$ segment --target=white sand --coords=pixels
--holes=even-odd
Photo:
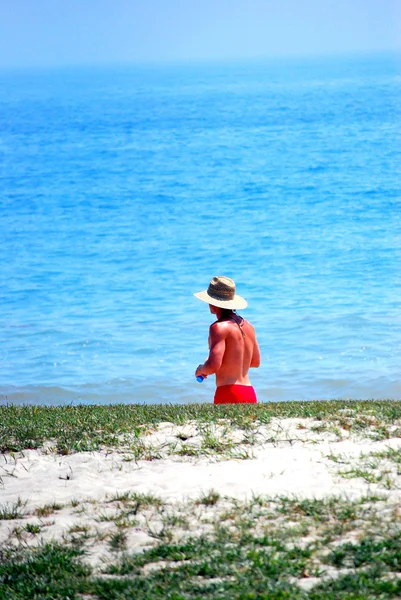
[[[362,461],[361,456],[390,448],[401,449],[400,438],[375,441],[366,437],[350,436],[345,430],[341,440],[333,433],[316,433],[310,429],[315,424],[312,419],[275,419],[268,426],[259,428],[255,446],[241,445],[243,432],[228,431],[223,427],[214,427],[213,434],[226,440],[231,436],[241,447],[253,452],[254,459],[218,459],[205,456],[193,457],[172,455],[172,443],[185,436],[185,443],[199,448],[202,438],[201,432],[194,426],[178,427],[171,424],[161,424],[158,429],[143,437],[143,442],[166,455],[163,459],[134,461],[128,450],[106,450],[61,456],[47,450],[27,450],[15,455],[7,454],[0,456],[0,506],[13,506],[19,499],[27,504],[24,510],[29,521],[33,523],[35,508],[56,502],[66,507],[47,519],[47,523],[52,525],[52,537],[60,537],[76,523],[84,523],[86,518],[70,505],[93,500],[92,519],[102,511],[111,510],[105,502],[107,498],[123,492],[151,493],[170,503],[177,503],[197,498],[213,489],[221,495],[242,500],[261,494],[272,497],[280,495],[315,498],[337,495],[355,498],[374,492],[385,496],[395,502],[400,500],[401,479],[393,462],[383,460],[379,468],[387,470],[392,483],[387,487],[379,483],[368,483],[362,478],[344,478],[338,474],[339,470],[350,470],[350,465]],[[4,521],[0,522],[0,544],[7,539],[12,528],[21,521]],[[134,548],[149,544],[149,537],[138,528]],[[336,463],[328,457],[333,454],[341,457],[343,464]],[[98,530],[110,526],[105,523],[97,523]]]
[[[221,494],[243,499],[255,494],[280,495],[296,495],[302,497],[321,497],[340,494],[352,497],[366,494],[376,486],[359,479],[345,479],[337,475],[338,470],[345,467],[327,458],[331,453],[351,459],[388,448],[401,448],[401,439],[397,438],[377,441],[359,437],[337,441],[335,435],[326,433],[317,434],[308,429],[296,429],[301,424],[308,423],[308,419],[286,419],[262,429],[265,441],[271,439],[274,430],[273,441],[259,442],[252,450],[254,457],[246,460],[236,459],[218,460],[208,457],[182,457],[173,455],[159,460],[132,460],[128,451],[106,450],[94,452],[85,452],[62,456],[42,450],[26,450],[13,456],[7,454],[0,456],[0,475],[1,479],[0,498],[1,504],[16,502],[18,498],[28,503],[28,509],[54,502],[65,504],[74,500],[101,499],[105,496],[128,490],[140,493],[151,493],[169,501],[193,498],[213,488]],[[164,448],[167,441],[184,431],[188,435],[192,430],[163,423],[156,434],[144,437],[150,446]],[[400,491],[393,489],[390,493],[398,495]]]

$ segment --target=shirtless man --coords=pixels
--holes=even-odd
[[[249,368],[253,367],[257,368],[260,364],[260,351],[253,326],[234,311],[238,309],[245,308],[247,304],[246,300],[235,293],[235,283],[227,277],[219,276],[212,279],[207,290],[193,294],[199,299],[209,304],[210,312],[216,316],[217,320],[210,326],[209,335],[209,355],[205,362],[196,369],[195,376],[201,375],[205,377],[212,374],[216,374],[216,390],[214,398],[214,404],[250,403],[257,403],[256,395],[248,375]]]

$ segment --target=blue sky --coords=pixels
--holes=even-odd
[[[245,59],[257,57],[297,56],[396,50],[401,49],[401,0],[0,0],[0,66],[63,65],[114,63]]]

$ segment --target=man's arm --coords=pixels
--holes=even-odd
[[[254,344],[252,357],[250,365],[251,368],[258,368],[260,365],[260,349],[255,334],[255,339]]]
[[[226,335],[225,328],[220,326],[223,324],[215,323],[210,327],[209,340],[209,355],[204,364],[198,366],[196,370],[195,376],[202,375],[210,375],[215,373],[220,369],[224,356],[226,345],[226,340],[225,342]]]

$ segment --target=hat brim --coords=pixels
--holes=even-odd
[[[194,296],[202,301],[217,307],[231,309],[242,309],[247,307],[247,301],[239,295],[235,295],[233,299],[225,301],[221,300],[217,300],[208,294],[207,290],[205,290],[200,292],[194,293]]]

